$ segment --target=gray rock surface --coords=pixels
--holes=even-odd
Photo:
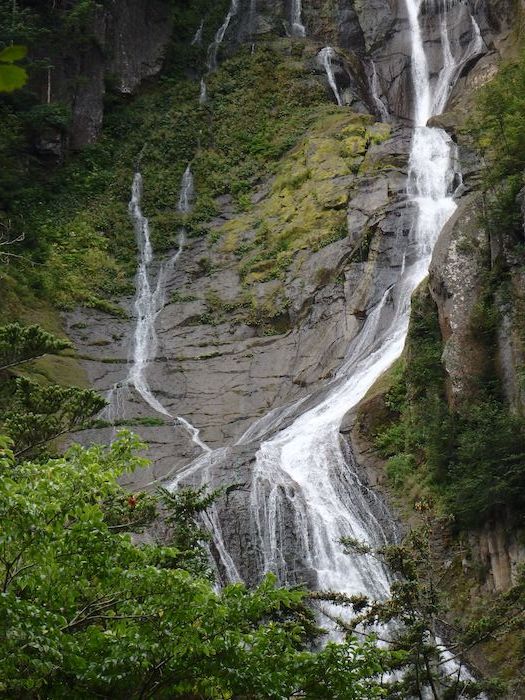
[[[461,201],[457,211],[445,227],[436,246],[430,268],[429,287],[438,308],[440,326],[445,345],[443,359],[449,382],[449,400],[452,405],[457,405],[470,397],[475,382],[485,364],[485,350],[472,322],[473,311],[479,300],[485,278],[488,249],[487,234],[480,218],[480,197],[472,194]]]
[[[223,256],[221,267],[210,274],[202,271],[198,261],[208,253],[206,239],[190,239],[167,286],[167,302],[158,319],[159,354],[148,372],[151,388],[171,414],[182,416],[200,430],[203,441],[213,448],[236,441],[253,422],[274,408],[290,403],[320,388],[340,366],[349,343],[359,329],[368,310],[377,303],[385,284],[390,284],[402,262],[403,250],[410,225],[410,212],[405,206],[404,175],[409,144],[408,131],[399,129],[388,142],[371,146],[367,155],[374,164],[378,156],[398,165],[353,179],[349,185],[348,236],[315,252],[299,251],[283,283],[287,298],[286,331],[264,336],[257,327],[234,319],[210,325],[205,314],[211,291],[224,302],[235,299],[241,288],[234,256]],[[65,317],[66,330],[79,350],[92,385],[105,394],[126,378],[134,321],[119,319],[93,309],[80,309]],[[139,424],[135,429],[149,442],[154,468],[139,475],[137,486],[168,472],[199,452],[179,424],[168,423],[161,428]],[[132,421],[156,416],[133,392],[128,393],[121,413]],[[273,293],[273,282],[255,284],[253,295],[265,300]],[[133,300],[125,300],[122,306],[131,314]],[[107,439],[110,429],[100,430],[99,440]],[[370,241],[362,241],[365,232]]]

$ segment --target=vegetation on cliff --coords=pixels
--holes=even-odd
[[[112,312],[119,311],[109,300],[128,292],[135,261],[135,244],[130,232],[127,210],[130,184],[138,161],[146,182],[144,206],[151,219],[155,248],[164,251],[173,244],[180,221],[177,205],[181,175],[191,160],[196,184],[197,200],[185,224],[190,235],[199,236],[207,230],[202,226],[217,213],[216,196],[230,195],[239,209],[251,208],[249,194],[264,177],[272,173],[276,163],[301,137],[314,121],[331,111],[319,82],[309,79],[303,65],[312,57],[303,55],[303,46],[290,56],[289,45],[278,41],[261,44],[253,54],[247,46],[223,63],[208,79],[208,104],[199,105],[199,83],[193,79],[195,70],[205,71],[205,47],[220,19],[222,4],[202,2],[183,7],[177,4],[174,13],[175,31],[161,80],[144,88],[132,101],[117,94],[107,79],[105,127],[99,141],[76,154],[66,153],[62,167],[43,165],[35,150],[35,142],[52,138],[66,144],[71,115],[65,102],[39,103],[33,86],[46,75],[41,65],[27,64],[32,80],[29,87],[11,96],[0,97],[1,120],[10,127],[2,132],[0,151],[5,166],[0,177],[1,237],[13,243],[9,268],[4,267],[1,283],[5,294],[0,314],[6,320],[18,314],[32,296],[65,308],[80,302]],[[36,10],[16,9],[16,23],[6,21],[0,41],[6,44],[14,38],[32,47],[66,31],[62,25],[70,26],[69,15],[50,9],[41,16]],[[202,45],[188,48],[192,33],[204,15],[207,20]],[[4,15],[11,13],[11,2],[2,4]],[[74,30],[71,41],[87,40]],[[87,5],[83,22],[89,22],[89,14]]]
[[[502,397],[495,366],[495,340],[492,335],[487,338],[486,352],[493,357],[475,395],[457,409],[449,409],[446,391],[446,376],[442,361],[443,345],[435,304],[427,291],[421,290],[413,300],[411,323],[404,360],[397,368],[392,385],[385,398],[391,424],[374,426],[375,442],[381,454],[387,459],[388,475],[394,487],[399,489],[414,488],[415,499],[429,490],[440,503],[442,512],[453,515],[457,528],[481,527],[492,518],[509,514],[519,523],[525,506],[525,426],[521,416],[511,414]]]

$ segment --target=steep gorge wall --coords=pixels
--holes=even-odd
[[[218,214],[206,224],[207,237],[190,239],[167,285],[169,302],[158,318],[159,353],[148,372],[152,389],[172,414],[183,416],[201,431],[199,436],[213,449],[233,444],[214,465],[214,484],[237,487],[219,506],[224,536],[247,581],[257,579],[257,555],[249,527],[249,485],[254,453],[261,441],[278,424],[282,429],[297,414],[294,403],[303,400],[300,410],[316,402],[344,358],[346,349],[379,299],[378,294],[398,273],[413,215],[405,200],[410,127],[406,120],[412,110],[404,3],[351,4],[304,3],[304,18],[308,34],[306,39],[286,39],[289,5],[257,3],[255,18],[244,3],[228,29],[222,54],[234,53],[237,41],[255,42],[254,55],[267,41],[295,71],[305,90],[324,86],[327,100],[334,97],[315,56],[324,43],[333,42],[338,56],[334,65],[337,83],[353,110],[375,112],[370,81],[370,59],[376,62],[382,96],[391,110],[390,125],[373,123],[378,117],[355,116],[336,106],[318,119],[278,166],[273,176],[253,184],[248,212],[241,212],[230,195],[217,198]],[[104,392],[124,381],[134,321],[113,319],[98,311],[83,309],[67,316],[66,327],[81,353],[93,386]],[[128,484],[135,489],[170,474],[201,452],[181,423],[167,421],[146,425],[153,412],[131,391],[120,408],[124,417],[143,421],[139,431],[148,442],[152,468],[133,477]],[[489,12],[490,4],[475,12],[485,42],[477,61],[463,67],[463,86],[477,87],[492,75],[499,59],[498,45],[508,31],[503,10]],[[478,177],[479,166],[467,143],[459,149],[466,182],[458,216],[462,216]],[[457,46],[464,49],[473,41],[473,28],[458,4],[450,11],[451,33]],[[107,440],[113,431],[108,426],[83,436],[83,440]],[[295,575],[298,580],[308,580],[309,574],[298,557]],[[268,421],[244,435],[254,421],[271,411]],[[453,246],[446,233],[439,247],[449,256]],[[298,548],[290,526],[289,551]],[[132,314],[132,299],[122,304]],[[466,90],[457,100],[468,98]]]
[[[281,166],[276,182],[261,183],[253,196],[255,211],[250,217],[237,214],[228,198],[218,205],[222,213],[208,225],[218,242],[210,245],[206,239],[191,241],[169,283],[169,290],[188,300],[169,304],[159,317],[160,353],[152,372],[151,383],[179,413],[203,430],[202,437],[214,447],[239,437],[253,419],[270,409],[296,399],[327,379],[340,363],[349,341],[374,303],[374,274],[389,275],[399,262],[400,246],[396,241],[406,235],[410,224],[403,206],[409,132],[394,121],[392,137],[387,138],[389,128],[366,127],[366,121],[354,124],[342,114],[314,129]],[[315,64],[315,52],[322,40],[333,39],[335,30],[349,32],[344,43],[340,37],[343,62],[349,49],[366,70],[369,55],[376,57],[380,80],[391,111],[405,117],[410,113],[409,69],[404,2],[371,4],[340,2],[334,5],[305,2],[303,13],[309,36],[301,46],[303,72]],[[253,244],[259,220],[281,229],[294,209],[301,225],[317,229],[331,219],[338,222],[346,211],[347,235],[312,254],[305,239],[280,279],[258,282],[256,274],[251,292],[257,307],[269,307],[275,318],[259,338],[261,330],[234,317],[226,324],[219,318],[228,306],[242,310],[244,287],[239,276],[237,248]],[[94,358],[86,365],[96,387],[107,391],[122,374],[118,364],[124,362],[132,330],[126,321],[108,321],[97,312],[82,312],[69,319],[68,328],[82,352]],[[251,36],[260,40],[285,31],[290,5],[271,2],[257,3],[255,17],[245,2],[236,14],[225,37],[225,49],[247,36],[246,23],[249,19]],[[193,445],[174,447],[172,427],[152,429],[164,466],[154,474],[166,471],[182,449],[182,462],[192,453]],[[491,46],[505,16],[499,11],[497,24],[485,5],[478,15],[486,45]],[[461,47],[472,40],[472,29],[460,15],[451,12],[455,40]],[[365,83],[364,89],[354,88],[354,98],[371,111],[370,86]],[[151,55],[162,56],[165,35],[148,44]],[[305,174],[308,180],[294,193],[286,182]],[[211,326],[202,321],[214,305],[222,308]],[[200,263],[207,259],[215,269],[210,275]],[[121,37],[120,65],[126,56],[125,40]],[[138,53],[131,64],[150,65]],[[316,67],[316,81],[325,81],[324,73]],[[97,365],[96,356],[110,361]],[[133,72],[136,85],[141,70]]]

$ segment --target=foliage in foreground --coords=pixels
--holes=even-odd
[[[125,497],[116,480],[123,472],[135,469],[143,463],[134,453],[142,446],[131,436],[123,433],[110,449],[73,447],[63,458],[15,464],[7,441],[3,440],[0,455],[0,586],[0,693],[7,698],[93,698],[177,698],[286,698],[293,697],[361,700],[382,696],[382,690],[375,680],[382,671],[387,652],[380,652],[371,640],[359,645],[353,638],[343,645],[328,645],[320,654],[305,650],[311,641],[312,619],[303,603],[305,591],[280,589],[270,576],[251,592],[238,583],[217,592],[210,581],[193,573],[189,558],[175,546],[133,545],[131,535],[122,533],[121,523],[129,530],[134,520],[133,514],[143,496]],[[190,530],[182,524],[183,539]],[[188,510],[183,503],[178,513]]]
[[[510,632],[524,634],[523,614],[525,610],[525,570],[520,571],[515,586],[508,592],[496,598],[485,607],[483,617],[472,620],[463,618],[451,625],[450,577],[454,573],[445,566],[435,547],[436,536],[444,524],[433,514],[430,502],[420,501],[417,506],[419,525],[411,529],[400,543],[374,548],[350,538],[345,538],[342,543],[349,555],[375,557],[393,574],[390,597],[384,601],[370,600],[362,596],[346,599],[337,593],[332,596],[332,602],[349,605],[353,610],[353,615],[337,621],[350,634],[382,624],[391,648],[402,651],[400,667],[402,671],[390,685],[387,696],[391,700],[404,700],[408,698],[433,698],[433,700],[488,697],[505,697],[505,684],[497,678],[475,679],[464,664],[469,652],[487,640],[500,641]],[[329,594],[314,594],[315,598],[330,600]]]
[[[56,354],[71,347],[69,341],[57,338],[37,325],[25,326],[18,323],[12,323],[0,327],[0,429],[12,439],[15,458],[43,450],[52,440],[67,433],[84,427],[90,419],[101,411],[106,401],[94,391],[75,387],[65,387],[55,384],[43,386],[29,378],[17,374],[32,361],[48,354]]]

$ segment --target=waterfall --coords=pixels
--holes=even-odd
[[[217,59],[218,51],[223,40],[232,18],[237,14],[240,0],[231,0],[231,4],[223,23],[216,33],[213,41],[208,50],[208,63],[207,65],[209,73],[217,69]]]
[[[149,406],[161,414],[169,415],[166,409],[152,394],[146,375],[146,370],[150,362],[156,357],[158,343],[155,328],[155,320],[160,309],[159,298],[162,292],[160,283],[152,288],[149,272],[153,257],[150,235],[149,221],[142,213],[141,204],[143,185],[142,175],[138,171],[134,177],[132,185],[132,194],[129,206],[130,215],[133,223],[139,254],[139,259],[136,280],[136,296],[134,305],[136,318],[133,347],[132,361],[129,370],[127,383],[134,388]],[[182,248],[182,240],[177,255]],[[162,275],[159,273],[159,282]]]
[[[169,275],[173,270],[184,249],[186,238],[184,226],[179,232],[178,245],[174,254],[160,265],[155,284],[152,280],[153,275],[151,268],[154,261],[149,222],[142,212],[143,177],[137,170],[133,179],[128,210],[132,221],[138,248],[138,265],[136,277],[136,294],[134,304],[136,322],[134,330],[132,352],[128,367],[128,374],[124,381],[113,386],[107,396],[108,404],[101,416],[113,423],[119,418],[124,417],[124,399],[130,388],[134,388],[139,395],[154,411],[174,420],[186,430],[194,443],[204,451],[209,452],[209,447],[203,443],[199,436],[199,430],[181,416],[173,416],[163,404],[154,395],[148,381],[147,369],[157,356],[158,340],[155,326],[156,320],[166,302],[166,286]],[[182,177],[177,207],[177,211],[184,215],[190,213],[194,192],[193,177],[190,165],[188,165]]]
[[[212,42],[208,47],[207,56],[207,75],[217,69],[217,59],[219,48],[223,41],[224,37],[232,19],[237,13],[239,9],[239,4],[240,0],[231,0],[231,4],[222,25],[218,29]],[[207,92],[206,76],[203,76],[200,81],[199,104],[204,105],[207,101],[208,97]]]
[[[442,22],[446,6],[435,10],[441,37],[442,69],[437,81],[430,76],[420,18],[421,0],[405,0],[408,12],[412,57],[411,66],[414,100],[414,125],[407,180],[407,204],[414,216],[397,282],[382,290],[380,301],[370,310],[359,334],[353,339],[336,377],[321,400],[312,407],[313,397],[307,397],[291,406],[275,409],[254,423],[239,440],[237,446],[262,440],[249,473],[249,502],[247,510],[251,532],[250,555],[256,558],[259,575],[271,571],[276,573],[281,583],[296,583],[311,574],[310,584],[322,589],[383,599],[389,594],[389,572],[374,557],[345,555],[339,541],[345,537],[355,538],[376,547],[387,543],[395,526],[377,494],[362,480],[358,466],[339,435],[344,416],[361,401],[376,381],[402,353],[409,327],[411,296],[427,275],[433,248],[441,229],[454,211],[455,147],[449,136],[442,130],[425,126],[448,97],[451,79],[478,42],[473,42],[463,56],[455,58],[450,44],[447,25]],[[181,483],[212,483],[218,468],[226,469],[231,456],[231,448],[221,448],[188,465],[171,485],[174,489]],[[208,522],[222,567],[229,581],[240,580],[238,570],[222,534],[221,525],[215,507]]]
[[[416,0],[407,0],[412,42],[412,71],[415,99],[415,129],[410,158],[408,196],[417,212],[400,277],[393,287],[385,291],[382,300],[369,315],[360,333],[352,343],[339,374],[340,382],[319,405],[303,414],[289,427],[261,445],[256,457],[251,494],[254,533],[258,540],[263,571],[276,571],[286,581],[289,564],[283,555],[284,524],[288,513],[293,512],[306,564],[315,574],[318,588],[382,597],[389,592],[388,573],[375,560],[355,558],[344,555],[338,542],[343,537],[353,537],[377,547],[386,541],[386,534],[378,520],[370,513],[369,496],[354,464],[348,460],[341,445],[339,430],[344,415],[362,399],[373,384],[402,352],[408,328],[411,294],[426,276],[433,246],[442,227],[456,208],[451,194],[454,175],[451,139],[441,130],[425,128],[432,113],[433,96]]]
[[[302,0],[292,0],[291,27],[291,35],[295,37],[305,37],[306,33],[306,29],[302,23]]]
[[[182,178],[177,210],[182,214],[188,214],[191,210],[191,203],[194,196],[194,190],[193,177],[190,165],[188,165],[184,173]]]
[[[375,62],[371,60],[371,72],[370,85],[371,95],[379,115],[384,122],[388,121],[390,116],[387,108],[381,98],[382,91],[380,86],[379,79],[376,67]]]
[[[318,53],[318,60],[324,68],[328,79],[329,84],[333,92],[339,106],[343,106],[343,102],[340,95],[335,78],[332,65],[332,60],[335,55],[334,49],[331,47],[325,47]]]
[[[438,76],[433,97],[432,114],[439,114],[446,108],[446,104],[452,88],[465,64],[474,57],[484,52],[485,46],[479,27],[474,17],[470,14],[471,32],[471,38],[469,43],[462,55],[454,58],[449,36],[449,28],[448,14],[449,6],[445,3],[442,10],[440,26],[440,37],[442,49],[442,68]],[[469,13],[467,6],[461,6],[460,11]]]
[[[202,19],[200,24],[191,42],[191,45],[196,45],[200,46],[202,42],[202,38],[204,25],[204,19]]]

